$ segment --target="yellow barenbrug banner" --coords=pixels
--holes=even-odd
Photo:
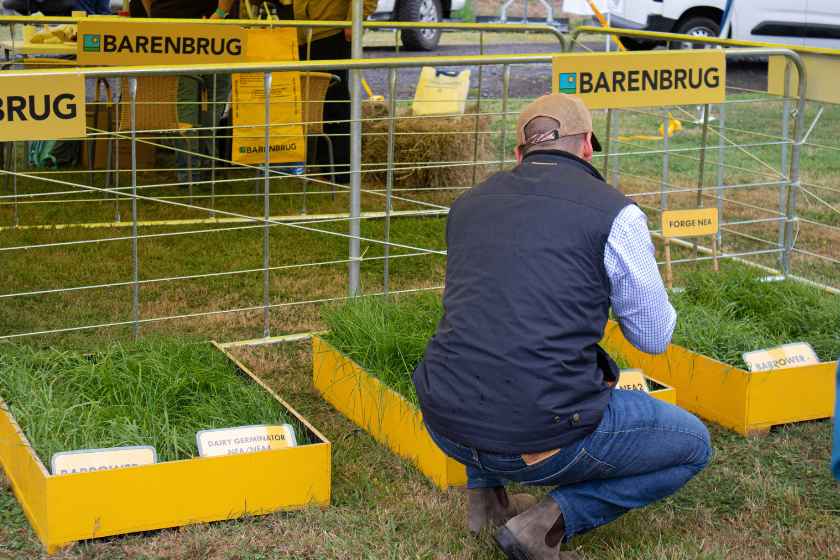
[[[726,96],[726,64],[724,52],[718,49],[672,52],[618,53],[590,53],[557,55],[553,59],[553,92],[580,96],[590,109],[620,108],[722,103]]]
[[[296,60],[298,55],[297,31],[292,28],[248,29],[236,26],[207,23],[149,23],[115,20],[103,21],[93,18],[79,21],[77,45],[77,61],[83,65],[146,65],[191,64],[267,61],[272,60]]]
[[[840,90],[837,86],[837,77],[840,72],[840,58],[826,55],[801,53],[800,56],[806,69],[807,81],[806,95],[808,100],[823,103],[840,104]],[[785,81],[788,76],[786,70],[789,63],[792,67],[789,76],[789,95],[795,98],[798,94],[799,80],[798,73],[787,58],[780,56],[770,56],[769,60],[768,73],[768,92],[773,95],[783,96],[785,92]]]
[[[272,78],[269,119],[271,124],[269,141],[270,163],[284,163],[303,162],[306,158],[306,144],[303,127],[300,76],[299,72],[281,72],[272,74]],[[266,147],[265,128],[266,122],[264,76],[261,72],[251,74],[233,74],[233,101],[232,114],[233,120],[232,161],[239,163],[264,164]]]
[[[206,24],[183,24],[167,23],[153,24],[110,21],[84,20],[79,22],[77,38],[77,61],[84,65],[145,65],[217,63],[228,62],[242,62],[247,60],[247,34],[246,29],[234,26]]]
[[[83,76],[33,76],[0,77],[0,141],[68,139],[84,137],[86,132],[85,105],[85,85]]]
[[[663,211],[662,216],[662,234],[664,238],[683,237],[696,237],[717,234],[719,227],[718,208],[699,208],[701,209]]]

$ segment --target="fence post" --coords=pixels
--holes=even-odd
[[[724,102],[719,107],[719,141],[718,148],[716,202],[718,210],[719,223],[723,225],[724,217],[724,206],[723,189],[726,178],[725,168],[726,146],[725,136],[727,107]],[[717,246],[719,251],[723,253],[723,227],[719,227],[717,235]]]
[[[500,153],[499,170],[504,171],[505,160],[507,147],[506,148],[507,132],[507,118],[509,97],[511,66],[505,63],[503,72],[502,113]]]
[[[670,122],[670,115],[666,108],[663,118],[663,144],[662,177],[660,187],[660,217],[668,209],[669,203],[668,189],[670,191],[670,132],[669,128]],[[673,287],[673,281],[671,260],[671,243],[669,238],[664,238],[664,247],[666,259],[666,285],[669,290]]]
[[[799,70],[799,84],[800,102],[797,109],[797,115],[794,121],[793,146],[791,151],[790,186],[788,190],[783,267],[783,272],[786,277],[791,271],[791,257],[796,233],[794,227],[798,220],[797,205],[798,192],[801,185],[800,174],[800,168],[801,148],[803,143],[805,130],[805,104],[804,99],[806,83],[803,66]]]
[[[271,107],[272,72],[264,72],[265,140],[264,181],[264,197],[263,252],[263,336],[267,339],[270,335],[270,223],[270,184],[271,160],[270,151]]]
[[[386,184],[386,197],[384,231],[384,238],[385,242],[384,249],[383,292],[387,297],[389,292],[390,234],[392,203],[392,191],[394,180],[395,150],[396,93],[396,87],[397,73],[395,68],[391,68],[388,75],[389,79],[389,112],[390,118],[388,126]]]
[[[699,156],[699,162],[698,179],[696,197],[696,207],[705,207],[705,202],[703,198],[703,194],[705,181],[705,174],[706,156],[708,140],[708,131],[710,116],[711,106],[707,103],[703,108],[703,119],[701,137],[701,150]],[[699,246],[696,237],[693,243],[693,252],[694,258],[697,258],[699,253]]]
[[[349,292],[352,297],[360,293],[360,238],[361,190],[361,142],[362,138],[361,121],[362,116],[361,97],[361,71],[353,68],[350,72],[351,84],[351,187],[349,235]],[[362,25],[363,15],[363,0],[353,0],[352,39],[352,59],[357,60],[363,59],[363,29]]]
[[[621,126],[620,111],[617,109],[613,109],[613,116],[612,133],[615,141],[611,143],[611,150],[614,156],[612,159],[611,183],[615,188],[619,188],[620,180],[620,144],[619,137],[621,133]]]
[[[483,78],[483,65],[478,67],[477,98],[475,110],[474,125],[474,146],[472,178],[472,185],[475,185],[477,178],[477,164],[479,148],[479,129],[481,109],[482,80]],[[479,54],[484,55],[484,31],[479,31]]]
[[[789,163],[789,148],[788,143],[790,139],[789,131],[790,107],[790,103],[788,99],[790,95],[790,85],[791,63],[787,62],[785,66],[784,87],[784,96],[782,122],[782,138],[783,142],[781,146],[780,171],[782,178],[779,189],[779,212],[780,218],[778,236],[779,258],[779,262],[782,268],[784,267],[784,258],[786,223],[782,216],[786,216],[787,191],[789,188],[790,172]]]
[[[140,317],[139,300],[139,261],[138,238],[138,215],[137,182],[136,139],[136,112],[137,78],[129,78],[131,137],[130,151],[131,155],[131,188],[132,198],[131,202],[132,224],[132,324],[133,335],[136,340],[139,336],[139,321]]]

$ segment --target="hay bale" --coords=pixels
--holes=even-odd
[[[414,117],[408,108],[398,109],[398,119],[396,123],[395,160],[396,164],[394,184],[402,188],[464,187],[472,185],[476,138],[473,133],[478,127],[478,162],[494,159],[492,135],[486,133],[490,130],[490,116],[482,115],[476,118],[475,107],[467,107],[466,116]],[[364,172],[364,185],[369,186],[383,186],[386,180],[388,116],[389,112],[386,103],[364,103],[363,116],[365,120],[363,127],[363,169],[371,171]],[[478,179],[487,175],[489,166],[479,164],[476,175]]]

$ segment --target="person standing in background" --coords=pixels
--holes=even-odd
[[[325,124],[324,131],[330,137],[333,144],[336,168],[343,173],[336,173],[336,182],[347,186],[350,181],[349,167],[350,163],[350,105],[349,74],[348,70],[325,70],[339,77],[341,82],[334,85],[327,91],[324,113]],[[307,44],[308,33],[306,29],[300,29],[300,60],[335,60],[350,59],[352,55],[351,48],[352,30],[348,28],[314,28],[312,32],[311,43]],[[352,0],[293,0],[294,20],[352,21]],[[328,164],[326,147],[322,138],[318,138],[317,164],[324,166]],[[363,0],[363,14],[365,19],[375,12],[377,5],[377,0]]]
[[[108,15],[112,13],[109,0],[76,0],[73,11],[83,11],[88,14],[99,15]]]
[[[179,182],[184,183],[205,180],[208,175],[207,170],[211,160],[195,156],[190,163],[188,152],[212,156],[216,154],[211,135],[207,129],[218,125],[230,96],[231,90],[231,75],[220,74],[215,76],[211,75],[185,76],[180,77],[178,83],[178,121],[202,129],[187,135],[186,150],[180,147],[176,153],[176,161]],[[228,17],[237,18],[238,4],[233,0],[143,0],[150,18],[205,19],[224,19]],[[206,92],[209,109],[202,112],[201,93]],[[196,168],[202,169],[190,175],[189,169]]]

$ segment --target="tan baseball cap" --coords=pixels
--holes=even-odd
[[[558,124],[555,137],[541,138],[537,141],[546,141],[562,137],[592,132],[592,143],[594,151],[601,151],[601,146],[593,131],[591,114],[582,100],[576,96],[559,93],[555,93],[541,96],[523,109],[519,116],[517,127],[517,143],[520,147],[534,142],[535,138],[525,138],[525,127],[534,119],[538,117],[546,117],[555,120]]]

